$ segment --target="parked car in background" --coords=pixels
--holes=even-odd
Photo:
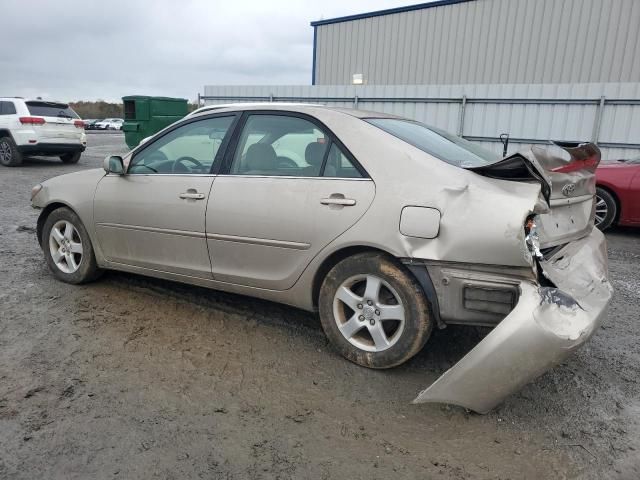
[[[103,130],[121,130],[124,120],[120,118],[108,118],[99,121],[94,124],[96,129]]]
[[[7,166],[16,166],[21,164],[25,155],[57,156],[65,163],[77,163],[86,147],[86,136],[83,122],[72,108],[66,103],[54,102],[39,100],[29,100],[8,97],[0,99],[0,164]]]
[[[85,130],[91,130],[96,129],[95,124],[101,120],[97,119],[83,119],[84,125]]]
[[[634,226],[640,226],[640,157],[633,159],[602,162],[596,170],[596,182],[597,186],[596,193],[596,210],[595,217],[596,224],[602,231],[613,225]]]
[[[102,269],[121,270],[259,297],[319,312],[322,327],[335,349],[350,361],[369,368],[384,369],[404,363],[424,347],[433,329],[452,324],[495,327],[478,345],[418,397],[415,402],[446,402],[484,413],[579,348],[597,331],[613,294],[607,275],[607,249],[603,233],[593,227],[595,172],[601,153],[595,144],[557,144],[568,152],[569,159],[551,156],[541,149],[523,151],[503,159],[464,139],[417,122],[385,114],[318,106],[269,103],[221,107],[188,116],[168,127],[122,157],[105,157],[104,169],[81,171],[47,180],[32,189],[32,205],[41,210],[35,230],[49,268],[60,281],[77,284],[97,279]]]

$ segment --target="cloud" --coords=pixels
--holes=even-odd
[[[2,7],[2,27],[0,31],[0,44],[9,48],[0,48],[0,95],[36,97],[65,100],[102,99],[117,101],[124,95],[141,94],[177,96],[194,99],[206,84],[310,84],[313,31],[309,21],[404,5],[406,0],[359,0],[346,3],[342,0],[305,1],[285,0],[257,1],[157,0],[153,1],[109,0],[102,2],[71,0],[4,0]]]

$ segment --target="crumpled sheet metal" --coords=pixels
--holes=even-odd
[[[537,206],[534,212],[539,214],[536,222],[542,248],[553,247],[589,233],[593,227],[594,210],[595,205],[592,199],[596,190],[595,170],[602,159],[600,149],[593,143],[576,144],[556,142],[557,145],[569,154],[569,158],[553,155],[550,150],[534,147],[514,155],[526,158],[545,179],[550,189],[548,206]]]
[[[598,146],[592,143],[580,143],[554,142],[554,144],[569,154],[569,158],[553,154],[549,149],[536,147],[520,151],[492,164],[467,168],[479,174],[495,178],[522,180],[528,178],[536,178],[541,182],[542,193],[547,205],[537,209],[535,213],[545,213],[551,205],[551,199],[564,199],[569,196],[576,197],[587,195],[593,195],[595,191],[595,177],[594,173],[601,159],[601,152]],[[566,185],[569,190],[565,190]]]
[[[602,322],[612,295],[612,288],[608,280],[608,268],[604,235],[595,228],[589,236],[569,244],[549,259],[540,263],[544,273],[558,288],[544,287],[528,282],[522,282],[520,299],[514,310],[486,337],[464,357],[428,388],[419,394],[413,403],[434,402],[456,404],[480,413],[487,413],[501,403],[504,399],[559,363],[588,340]]]
[[[562,188],[568,184],[573,184],[571,196],[590,195],[595,194],[595,178],[594,173],[601,159],[601,152],[598,146],[592,143],[586,143],[578,144],[562,142],[553,142],[569,154],[569,158],[553,155],[550,149],[534,147],[512,155],[525,157],[535,168],[537,172],[544,178],[552,189],[551,198],[563,198]]]

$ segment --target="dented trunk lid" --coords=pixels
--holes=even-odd
[[[521,182],[538,182],[541,187],[540,200],[532,213],[537,213],[537,223],[541,249],[558,246],[583,237],[592,230],[594,223],[594,198],[596,185],[595,172],[601,158],[600,149],[592,143],[553,142],[567,153],[569,158],[554,155],[547,149],[535,147],[512,155],[492,164],[466,168],[486,177]]]

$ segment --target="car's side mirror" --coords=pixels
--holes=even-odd
[[[113,155],[113,156],[109,155],[104,160],[103,167],[106,172],[120,175],[124,175],[124,166],[122,157]]]

